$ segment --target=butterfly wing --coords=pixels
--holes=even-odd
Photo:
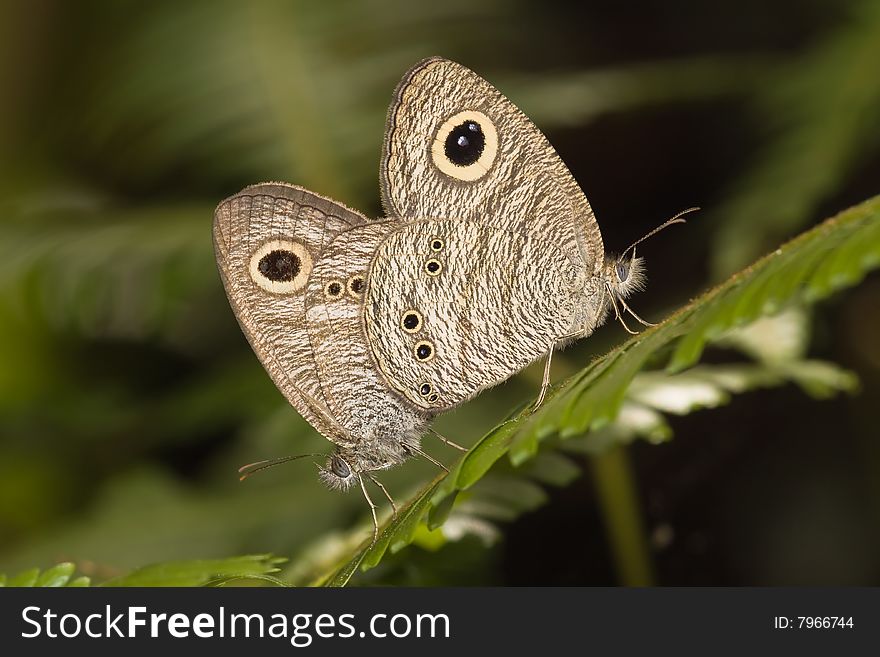
[[[512,103],[482,77],[455,62],[435,57],[416,64],[399,83],[389,110],[381,168],[383,203],[388,216],[413,217],[457,217],[476,220],[503,230],[551,241],[590,274],[600,273],[604,254],[602,239],[590,205],[570,172],[539,129]]]
[[[252,186],[221,203],[215,212],[214,239],[218,264],[230,302],[246,336],[268,373],[292,405],[323,435],[341,447],[358,448],[357,470],[385,467],[406,457],[400,445],[417,444],[428,415],[389,389],[374,363],[363,332],[362,311],[369,267],[379,243],[403,221],[368,222],[362,215],[326,198],[292,185],[272,183]]]
[[[337,419],[330,409],[314,363],[314,353],[306,320],[308,284],[323,249],[337,235],[368,222],[362,215],[333,201],[292,185],[281,183],[266,183],[252,186],[220,203],[215,212],[213,234],[218,265],[228,297],[238,320],[251,345],[278,388],[307,421],[331,441],[344,445],[353,442],[350,433]]]
[[[310,278],[306,300],[306,320],[316,368],[328,409],[349,428],[353,443],[359,446],[362,465],[369,463],[368,469],[401,460],[400,444],[417,444],[428,417],[423,409],[408,403],[391,389],[376,368],[364,331],[363,307],[370,274],[370,265],[377,249],[389,232],[406,223],[400,220],[387,220],[354,227],[337,235],[323,250]],[[398,293],[393,287],[386,290],[388,298]]]
[[[501,382],[545,353],[571,325],[576,284],[581,273],[559,246],[537,236],[512,232],[471,220],[427,219],[399,222],[378,247],[370,271],[364,306],[364,328],[374,360],[391,388],[425,411],[436,413],[467,400],[484,389]]]

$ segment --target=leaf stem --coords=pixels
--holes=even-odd
[[[655,580],[652,563],[638,500],[637,488],[626,446],[617,445],[592,457],[591,462],[598,501],[606,529],[607,538],[614,562],[618,581],[624,586],[652,586]]]

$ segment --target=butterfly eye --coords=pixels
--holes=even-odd
[[[615,266],[617,277],[620,282],[624,282],[628,279],[630,271],[630,261],[618,261]]]
[[[417,359],[422,362],[426,362],[432,359],[434,355],[433,345],[427,341],[421,341],[415,345],[414,353]]]
[[[431,150],[433,162],[441,171],[455,179],[468,182],[476,181],[486,174],[494,162],[498,151],[498,138],[495,126],[489,117],[481,112],[473,111],[462,111],[447,119],[440,127],[435,135]]]
[[[260,247],[251,257],[249,265],[249,272],[252,279],[257,285],[268,292],[276,294],[287,294],[301,289],[305,284],[311,271],[312,263],[310,254],[302,244],[287,240],[276,239],[271,240]]]
[[[432,258],[427,261],[425,265],[425,271],[431,276],[438,276],[442,269],[442,264],[436,259]]]
[[[407,310],[403,315],[401,319],[401,326],[404,331],[408,333],[417,333],[422,328],[423,320],[421,313],[415,310]]]
[[[332,473],[341,478],[344,479],[348,478],[351,474],[350,468],[345,461],[337,456],[332,456],[330,464],[330,469]]]
[[[342,296],[344,288],[342,281],[334,279],[329,281],[328,281],[324,288],[324,294],[329,299],[337,299]]]

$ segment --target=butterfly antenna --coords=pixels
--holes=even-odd
[[[307,457],[320,457],[324,454],[302,454],[300,455],[288,456],[259,461],[241,466],[238,470],[240,477],[240,481],[244,481],[247,478],[260,471],[291,461]]]
[[[408,443],[403,444],[407,450],[409,450],[440,468],[448,473],[449,472],[448,468],[418,447]]]
[[[446,444],[454,448],[464,452],[468,452],[467,448],[466,448],[450,440],[438,432],[434,428],[429,427],[429,432]]]
[[[378,523],[376,510],[377,508],[375,504],[370,497],[365,486],[362,476],[358,473],[357,476],[362,492],[370,508],[373,524],[374,531],[373,532],[373,538],[372,543],[375,544],[378,539]]]
[[[678,213],[674,216],[659,226],[649,232],[641,238],[637,240],[628,247],[624,251],[621,255],[621,260],[629,250],[633,250],[633,256],[636,254],[634,253],[635,246],[666,228],[674,224],[681,223],[686,223],[686,220],[681,217],[686,214],[697,211],[701,208],[698,207],[692,207]]]

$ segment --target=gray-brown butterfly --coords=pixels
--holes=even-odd
[[[214,215],[214,240],[218,264],[230,303],[257,356],[286,398],[316,430],[337,446],[320,475],[334,489],[359,484],[376,518],[364,479],[371,479],[390,498],[373,473],[396,465],[417,454],[429,458],[419,446],[432,418],[501,382],[542,356],[548,357],[539,403],[549,382],[549,363],[554,349],[592,332],[620,302],[643,283],[642,261],[627,249],[621,257],[606,256],[600,232],[587,199],[551,145],[525,115],[490,84],[464,66],[433,57],[414,66],[399,83],[389,112],[380,171],[383,206],[389,218],[372,221],[339,203],[293,185],[277,183],[256,184],[221,202]],[[248,473],[279,460],[249,465]]]

